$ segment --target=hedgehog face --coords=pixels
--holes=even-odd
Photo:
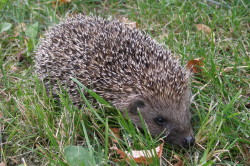
[[[191,119],[191,114],[189,110],[190,100],[190,93],[188,89],[187,95],[176,101],[165,99],[160,98],[151,96],[139,96],[132,98],[129,103],[130,103],[127,108],[128,113],[134,124],[141,128],[141,121],[138,112],[139,111],[147,125],[151,135],[156,136],[160,135],[165,137],[165,140],[171,144],[180,146],[186,148],[193,146],[195,142],[193,132],[190,121]]]

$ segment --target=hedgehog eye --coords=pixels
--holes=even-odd
[[[161,116],[157,116],[159,117],[154,118],[155,123],[158,125],[163,126],[166,121],[166,119]]]

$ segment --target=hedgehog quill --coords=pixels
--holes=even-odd
[[[35,53],[36,57],[35,71],[44,84],[47,90],[52,90],[52,93],[56,93],[59,88],[58,81],[62,86],[67,88],[72,100],[76,104],[80,102],[80,96],[76,84],[69,78],[73,77],[76,78],[83,84],[94,91],[117,108],[123,113],[128,112],[129,117],[136,126],[141,127],[141,122],[137,111],[139,111],[147,125],[150,132],[153,136],[159,135],[163,133],[169,143],[186,147],[192,146],[195,142],[192,128],[190,122],[191,118],[191,114],[189,110],[191,95],[189,76],[190,78],[190,72],[180,65],[179,63],[164,46],[158,43],[145,33],[131,28],[120,22],[115,20],[111,21],[99,17],[80,15],[69,18],[63,22],[49,29],[45,35],[41,40]]]

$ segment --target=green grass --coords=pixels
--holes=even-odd
[[[125,17],[138,23],[140,29],[145,31],[161,43],[165,43],[170,50],[182,59],[184,66],[190,59],[203,58],[203,73],[193,76],[192,87],[194,98],[191,108],[193,115],[193,124],[197,142],[196,146],[189,151],[174,149],[170,145],[165,145],[162,160],[162,165],[176,162],[174,155],[179,155],[186,165],[246,165],[250,163],[249,153],[250,117],[249,113],[250,93],[250,69],[249,40],[250,4],[248,0],[208,1],[150,0],[114,0],[106,1],[96,0],[90,1],[74,0],[70,3],[55,7],[45,0],[36,1],[12,0],[0,0],[0,24],[4,22],[13,25],[7,30],[0,33],[0,133],[1,153],[0,160],[8,165],[17,165],[25,163],[29,165],[67,165],[63,149],[68,145],[77,145],[85,147],[94,158],[95,162],[101,165],[124,165],[126,161],[116,162],[112,161],[117,157],[109,148],[114,144],[109,138],[111,134],[109,127],[121,127],[122,138],[117,146],[125,150],[136,149],[149,149],[159,145],[157,138],[153,138],[149,135],[140,133],[129,121],[125,119],[116,111],[105,108],[101,105],[94,107],[87,105],[81,109],[74,107],[65,92],[60,92],[60,102],[56,102],[46,94],[43,86],[33,74],[34,55],[33,51],[39,39],[48,27],[54,25],[67,16],[76,13],[84,13],[119,19]],[[196,29],[196,24],[204,24],[212,29],[212,34],[206,34]],[[159,160],[154,160],[154,165],[160,165]],[[129,165],[136,165],[132,161]]]

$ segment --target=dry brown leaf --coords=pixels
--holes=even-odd
[[[60,2],[65,3],[70,3],[72,1],[70,0],[60,0]]]
[[[131,22],[128,18],[124,17],[120,20],[120,21],[125,24],[129,26],[131,28],[138,28],[139,27],[137,22]]]
[[[73,0],[53,0],[55,1],[51,1],[47,3],[51,3],[53,7],[55,7],[63,5],[67,3],[69,3]]]
[[[0,112],[0,120],[3,116],[3,112]]]
[[[114,146],[109,149],[114,150],[120,155],[120,159],[121,159],[129,161],[129,160],[133,160],[137,163],[149,164],[152,163],[153,160],[151,159],[155,156],[153,156],[155,150],[159,159],[161,157],[164,143],[163,143],[154,149],[146,150],[132,150],[131,153],[127,151],[123,151],[119,149],[115,146]],[[120,160],[115,160],[118,161]]]
[[[19,69],[15,66],[12,66],[10,69],[11,72],[15,72]]]
[[[189,70],[194,73],[199,73],[203,70],[200,68],[204,65],[202,61],[203,61],[203,58],[198,58],[188,61],[187,65],[186,66],[187,69],[191,69]]]
[[[244,144],[243,143],[242,147],[244,155],[246,159],[246,164],[249,165],[250,165],[250,150],[249,152],[250,148],[248,145]]]
[[[138,28],[138,23],[136,22],[129,22],[131,23],[126,23],[126,25],[127,25],[131,28]]]
[[[120,129],[118,128],[110,128],[110,129],[113,133],[115,137],[111,137],[111,140],[116,143],[118,143],[118,140],[115,138],[117,138],[121,139],[120,134]]]
[[[18,60],[20,62],[22,62],[24,59],[23,53],[24,54],[28,51],[25,49],[20,51],[16,54],[17,61]]]
[[[24,32],[26,29],[26,24],[24,23],[20,23],[19,25],[14,28],[14,37],[16,37],[21,33],[19,32]]]
[[[211,27],[210,29],[207,25],[201,24],[196,24],[196,26],[197,30],[207,33],[211,33],[212,32]]]
[[[179,161],[172,166],[183,166],[183,161],[181,159],[178,155],[173,155],[175,156],[173,157]]]
[[[115,134],[119,135],[120,133],[120,129],[118,128],[110,128],[111,131]]]

